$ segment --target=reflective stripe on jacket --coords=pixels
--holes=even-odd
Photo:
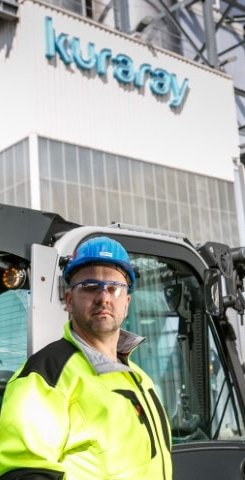
[[[131,362],[125,365],[120,363],[113,369],[114,362],[109,362],[103,373],[99,373],[96,364],[71,334],[69,323],[65,328],[65,337],[49,345],[30,358],[22,369],[18,371],[10,381],[5,392],[0,421],[0,477],[7,480],[27,479],[36,480],[167,480],[172,479],[171,466],[171,445],[168,421],[150,379],[141,369]],[[132,338],[135,344],[135,335],[124,331],[125,342]],[[103,355],[99,356],[103,365]],[[98,364],[98,352],[95,356]]]

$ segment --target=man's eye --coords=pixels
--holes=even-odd
[[[92,284],[87,284],[83,285],[84,292],[85,291],[91,293],[97,292],[100,288],[101,287],[97,284],[94,284],[90,283]]]
[[[115,294],[113,293],[117,292],[118,288],[118,286],[114,285],[108,285],[107,287],[108,291],[110,294]]]

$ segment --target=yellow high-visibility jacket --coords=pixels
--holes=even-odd
[[[149,377],[138,367],[128,360],[128,354],[143,339],[121,329],[119,345],[119,353],[122,363],[114,363],[74,337],[68,323],[65,327],[65,335],[63,339],[54,342],[29,358],[26,363],[10,380],[5,393],[0,418],[0,477],[6,480],[62,480],[172,480],[170,429],[166,416]]]

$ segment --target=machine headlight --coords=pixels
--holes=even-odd
[[[11,266],[9,267],[3,271],[2,276],[2,283],[6,289],[14,289],[21,288],[24,284],[26,280],[26,271],[22,268],[15,266]]]

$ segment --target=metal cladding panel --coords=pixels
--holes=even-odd
[[[3,47],[0,52],[1,78],[2,87],[0,91],[1,109],[1,129],[0,150],[33,132],[40,135],[117,154],[225,179],[233,179],[233,168],[232,159],[239,156],[239,142],[232,80],[223,74],[190,62],[169,52],[144,44],[132,38],[102,27],[72,14],[34,1],[26,0],[19,7],[19,23],[11,26],[5,25],[1,34]],[[117,66],[114,59],[120,54],[127,55],[132,61],[132,67],[135,75],[143,64],[149,65],[151,70],[160,69],[168,73],[160,88],[166,86],[168,93],[160,95],[153,94],[150,87],[151,78],[147,74],[142,88],[135,87],[133,82],[126,84],[119,81],[114,77]],[[89,42],[93,43],[96,54],[100,55],[102,49],[110,49],[111,55],[105,75],[99,76],[96,69],[81,70],[73,59],[68,65],[57,50],[62,49],[70,57],[71,43],[75,38],[78,42],[84,59],[88,59],[87,47]],[[56,43],[56,50],[51,59],[46,58],[45,17],[50,18],[52,32]],[[176,98],[176,87],[179,92],[188,78],[189,87],[179,107],[171,107],[170,103]],[[62,32],[65,36],[64,43],[57,43]],[[176,83],[168,90],[168,81],[174,82],[174,77]]]

